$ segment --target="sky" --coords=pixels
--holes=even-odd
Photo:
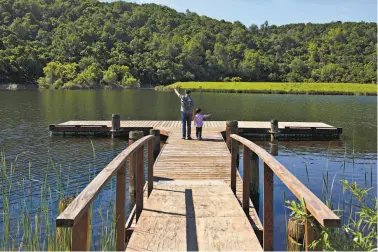
[[[377,0],[131,0],[132,2],[141,3],[154,3],[168,6],[184,13],[187,9],[200,15],[204,15],[218,19],[223,19],[227,21],[239,21],[248,26],[252,24],[260,25],[267,20],[269,24],[281,25],[292,23],[322,23],[334,21],[354,21],[377,22]],[[114,0],[102,0],[110,2]]]

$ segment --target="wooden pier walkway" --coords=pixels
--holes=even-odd
[[[240,204],[242,197],[242,181],[239,176],[237,180],[237,198],[233,193],[230,186],[231,174],[231,155],[219,131],[205,131],[202,141],[194,140],[190,141],[181,139],[181,130],[170,130],[167,142],[164,147],[154,166],[154,176],[156,183],[135,228],[127,247],[128,250],[149,251],[181,251],[185,250],[192,251],[203,250],[207,251],[222,250],[228,251],[233,250],[262,250],[260,243],[246,215],[243,211]],[[251,202],[251,214],[254,226],[262,231],[262,226]]]
[[[303,199],[306,204],[306,211],[312,215],[314,223],[326,227],[339,227],[340,219],[329,209],[293,175],[271,155],[261,148],[243,137],[233,134],[238,130],[227,125],[226,144],[222,135],[220,126],[204,128],[202,141],[181,139],[180,128],[167,124],[155,128],[169,136],[155,161],[153,160],[154,136],[148,135],[136,141],[123,151],[97,175],[94,179],[56,219],[56,227],[72,227],[72,250],[89,250],[90,220],[89,208],[101,189],[113,176],[117,176],[116,195],[116,229],[115,242],[117,251],[123,250],[132,251],[242,251],[273,250],[273,237],[274,223],[273,204],[274,200],[273,189],[273,178],[274,174],[287,186],[298,199]],[[250,198],[251,190],[251,177],[257,175],[258,181],[259,157],[263,162],[263,226]],[[126,222],[126,162],[135,176],[135,205]],[[238,174],[237,165],[239,146],[242,146],[243,178]],[[306,222],[306,245],[314,239],[310,234],[310,224]],[[145,159],[148,164],[147,175],[144,174]],[[146,158],[143,156],[146,144],[148,149]],[[129,189],[134,183],[128,185]]]

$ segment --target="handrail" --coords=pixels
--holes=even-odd
[[[304,199],[306,210],[313,216],[318,223],[324,227],[340,227],[340,218],[331,210],[317,197],[278,161],[270,154],[262,148],[250,141],[236,134],[230,134],[232,155],[231,166],[231,189],[235,192],[236,188],[235,175],[234,175],[236,168],[236,158],[238,150],[238,142],[244,145],[243,163],[243,209],[248,209],[249,199],[249,176],[250,170],[249,153],[251,152],[261,158],[264,163],[264,207],[263,211],[264,225],[264,250],[272,250],[273,224],[273,172],[281,180],[298,199]],[[251,167],[254,169],[258,169],[258,161],[257,163],[257,167]]]
[[[90,206],[100,191],[113,176],[117,175],[116,198],[116,215],[124,219],[126,199],[126,172],[125,165],[128,159],[134,154],[136,161],[136,166],[137,200],[136,204],[138,217],[143,207],[143,187],[144,183],[143,166],[144,163],[143,158],[144,144],[148,143],[148,166],[149,174],[152,174],[154,135],[148,135],[136,141],[124,150],[107,165],[87,186],[56,219],[56,227],[73,227],[72,238],[72,250],[89,250],[88,228],[90,221],[89,211]],[[117,234],[124,234],[125,221],[121,220],[117,228]],[[120,237],[117,241],[117,250],[124,249],[124,237]],[[152,176],[148,176],[148,183],[152,185]]]

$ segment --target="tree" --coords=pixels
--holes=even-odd
[[[94,88],[99,87],[99,84],[102,77],[102,74],[100,66],[98,63],[93,63],[90,65],[80,73],[77,76],[69,85],[66,85],[63,87],[68,88],[77,87]]]
[[[260,76],[261,70],[260,57],[259,53],[254,50],[248,49],[246,49],[244,55],[244,59],[242,63],[242,72],[244,77],[248,80],[258,80]]]
[[[239,77],[247,81],[311,81],[376,83],[377,79],[376,58],[377,60],[377,23],[355,22],[336,22],[321,24],[291,24],[279,26],[271,25],[266,21],[260,28],[254,24],[248,27],[240,22],[228,22],[199,15],[193,12],[180,13],[168,7],[154,4],[138,4],[122,1],[104,3],[96,0],[0,0],[0,81],[7,83],[39,83],[41,87],[55,88],[92,88],[131,85],[134,81],[153,85],[168,84],[178,81],[218,81],[230,77]],[[51,69],[59,64],[63,70],[67,68],[66,74],[55,72]],[[130,75],[122,72],[121,67],[126,66]]]

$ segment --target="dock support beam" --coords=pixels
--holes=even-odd
[[[136,176],[135,171],[136,173],[136,168],[137,162],[136,157],[136,153],[135,153],[130,157],[129,162],[129,190],[130,208],[131,210],[135,203],[136,191],[136,179],[135,181]],[[143,131],[130,131],[129,134],[129,140],[128,142],[129,146],[135,142],[143,137]]]
[[[125,230],[126,216],[125,212],[126,208],[126,166],[122,167],[124,168],[120,168],[117,172],[116,179],[116,217],[115,215],[116,221],[116,229],[115,236],[116,250],[119,251],[124,251],[125,249]]]
[[[149,134],[154,136],[154,146],[153,155],[154,161],[156,160],[160,152],[160,130],[156,129],[151,129]]]
[[[278,121],[274,119],[272,120],[271,121],[271,130],[269,132],[271,135],[271,139],[272,143],[276,138],[277,140],[278,132],[279,134],[278,127]]]
[[[226,124],[226,143],[229,150],[231,150],[231,140],[230,135],[233,134],[238,134],[238,121],[227,121]]]
[[[269,153],[273,156],[278,156],[278,140],[274,140],[269,143],[270,148],[269,149]]]
[[[264,189],[263,198],[263,223],[264,227],[263,234],[263,247],[264,251],[273,251],[273,243],[274,223],[274,208],[273,201],[274,197],[273,192],[274,191],[273,186],[273,172],[271,168],[264,162],[263,171],[263,191]]]
[[[137,180],[136,187],[136,210],[135,215],[136,221],[138,221],[140,216],[143,209],[143,191],[145,182],[144,175],[144,148],[143,146],[137,151],[136,156],[137,163],[136,166],[136,182]]]
[[[232,139],[231,140],[231,183],[230,181],[232,191],[236,196],[236,181],[237,165],[239,148],[239,144],[236,140]]]
[[[254,206],[256,210],[256,212],[259,212],[260,192],[259,187],[260,187],[259,178],[259,158],[257,154],[251,151],[250,154],[251,155],[250,162],[250,197]]]
[[[120,130],[120,115],[118,114],[112,114],[112,122],[111,137],[113,138],[119,136]]]
[[[251,166],[250,159],[250,153],[251,153],[250,149],[246,146],[244,146],[243,149],[243,192],[242,203],[242,207],[246,215],[249,216],[249,211],[250,191],[250,171],[251,169],[250,164]]]

